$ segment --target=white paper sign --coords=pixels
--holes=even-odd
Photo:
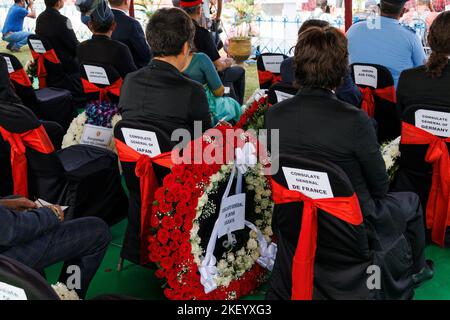
[[[14,72],[14,69],[11,61],[9,57],[4,56],[4,59],[7,65],[8,73],[10,73]]]
[[[157,156],[161,153],[158,141],[155,133],[154,132],[136,129],[126,128],[122,128],[122,133],[124,137],[126,144],[133,149],[141,154],[145,154],[151,157]]]
[[[266,71],[269,71],[273,73],[280,73],[280,70],[281,64],[284,60],[284,57],[281,55],[277,55],[273,56],[262,56],[262,60]]]
[[[280,102],[290,98],[294,97],[294,95],[286,93],[281,91],[275,90],[275,93],[277,98],[277,102]]]
[[[30,43],[34,51],[41,54],[46,52],[46,50],[41,40],[35,39],[29,39]]]
[[[430,110],[420,109],[415,112],[415,126],[428,132],[434,135],[442,137],[450,137],[450,132],[449,128],[450,122],[450,113],[434,111]]]
[[[44,200],[39,198],[39,199],[36,200],[35,203],[39,209],[40,208],[46,206],[48,206],[55,205]],[[63,211],[65,211],[68,207],[69,206],[60,206]]]
[[[224,94],[229,94],[230,92],[230,87],[224,87]]]
[[[25,291],[21,288],[16,287],[2,282],[0,282],[0,300],[27,300],[27,297]]]
[[[218,238],[220,238],[225,235],[225,234],[244,229],[245,225],[245,209],[246,193],[241,193],[222,199],[220,210],[220,217],[218,223],[219,223]]]
[[[375,88],[377,88],[378,82],[378,72],[376,68],[375,67],[367,66],[363,66],[355,65],[354,67],[355,83],[358,85],[364,85],[369,86]]]
[[[328,176],[328,174],[324,172],[320,172],[316,171],[299,169],[295,168],[283,167],[282,169],[290,190],[298,191],[311,198],[314,199],[333,198],[333,195]]]
[[[110,83],[106,72],[104,68],[98,66],[84,65],[84,68],[89,82],[96,84],[109,85],[110,85]]]
[[[99,126],[92,125],[86,124],[84,127],[83,134],[80,143],[83,144],[91,145],[106,148],[110,144],[112,137],[112,129]]]

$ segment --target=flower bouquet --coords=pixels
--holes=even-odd
[[[256,92],[255,93],[250,100],[251,102],[248,106],[244,111],[238,123],[236,124],[236,128],[241,128],[245,130],[252,129],[256,131],[264,127],[264,115],[270,106],[268,102],[268,98],[267,94],[262,94],[261,90]]]
[[[389,179],[391,182],[394,178],[394,177],[399,165],[398,160],[400,155],[399,146],[400,140],[400,136],[395,139],[389,142],[387,142],[381,146],[381,151],[383,159],[385,163],[387,174],[388,172]]]

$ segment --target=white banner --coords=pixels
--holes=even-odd
[[[281,102],[287,99],[294,97],[294,95],[286,93],[286,92],[275,90],[275,93],[277,98],[277,102]]]
[[[35,39],[29,39],[30,43],[34,51],[41,54],[46,52],[45,48],[41,40]]]
[[[96,84],[106,85],[110,85],[110,81],[109,80],[106,72],[104,68],[96,66],[87,65],[83,65],[89,82]]]
[[[245,207],[246,193],[241,193],[224,198],[221,203],[220,212],[220,217],[218,234],[218,238],[220,238],[226,234],[231,233],[235,231],[244,229],[245,223]]]
[[[0,282],[0,300],[28,300],[25,291],[21,288],[16,287],[5,283],[4,282]]]
[[[14,69],[11,61],[9,57],[4,56],[4,59],[7,65],[8,73],[10,73],[14,72]]]
[[[284,175],[288,184],[288,189],[298,191],[311,198],[314,199],[333,198],[333,194],[327,173],[309,170],[298,169],[296,168],[282,167]]]

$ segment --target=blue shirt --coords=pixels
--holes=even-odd
[[[366,21],[359,22],[353,25],[348,31],[347,35],[349,42],[350,63],[361,63],[378,64],[387,67],[392,75],[396,87],[402,71],[423,65],[426,61],[426,57],[423,46],[418,36],[411,30],[403,26],[395,19],[384,17],[380,17],[381,19],[379,28],[374,24],[371,29]]]
[[[22,31],[23,27],[24,18],[29,14],[28,10],[23,7],[16,4],[9,9],[3,28],[2,33],[5,34],[9,32],[17,32]]]

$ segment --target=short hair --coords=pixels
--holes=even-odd
[[[405,3],[401,4],[402,3],[394,3],[388,2],[381,0],[380,3],[380,7],[381,13],[382,13],[390,15],[396,15],[394,16],[400,15],[405,5]]]
[[[312,19],[308,19],[310,20],[306,20],[301,26],[298,32],[298,36],[299,35],[303,32],[312,27],[316,27],[323,28],[328,27],[330,26],[329,22],[325,21],[326,20]]]
[[[111,6],[121,6],[124,2],[126,0],[108,0]]]
[[[180,9],[172,7],[173,8],[162,8],[158,10],[153,14],[148,23],[146,29],[146,33],[147,41],[155,57],[175,56],[180,54],[185,43],[192,44],[195,33],[195,27],[191,18],[187,13]]]
[[[197,13],[197,12],[200,8],[201,7],[199,4],[198,6],[188,7],[181,7],[188,15],[192,15]]]
[[[60,0],[45,0],[44,3],[45,1],[45,5],[47,8],[51,8],[55,7],[55,6],[58,2]]]
[[[23,1],[21,0],[14,0],[14,3],[17,4]]]
[[[321,28],[317,27],[313,27],[300,34],[295,50],[294,62],[296,82],[300,87],[319,87],[333,89],[339,86],[342,82],[342,80],[348,70],[348,43],[344,34],[336,28],[332,27]]]
[[[105,33],[109,32],[112,27],[115,23],[115,20],[113,16],[109,21],[97,21],[91,14],[89,22],[90,26],[91,27],[93,32],[100,33]]]

